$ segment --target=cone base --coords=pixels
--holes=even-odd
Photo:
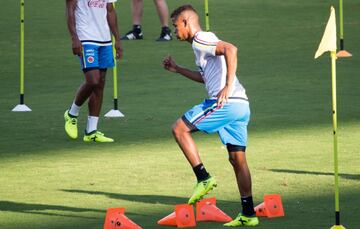
[[[12,110],[12,112],[28,112],[32,111],[29,107],[24,104],[19,104],[15,106]]]
[[[104,115],[104,117],[109,118],[119,118],[124,117],[124,114],[122,113],[118,110],[115,110],[113,109],[111,110]]]
[[[333,225],[335,226],[331,227],[331,229],[344,229],[346,228],[341,225]]]
[[[352,54],[345,50],[341,50],[335,55],[339,58],[352,57]]]

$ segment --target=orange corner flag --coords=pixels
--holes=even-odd
[[[331,11],[329,19],[326,26],[325,31],[323,35],[322,39],[316,52],[314,57],[315,59],[322,55],[324,52],[331,51],[336,52],[337,47],[336,44],[336,27],[335,10],[333,6],[331,6]]]

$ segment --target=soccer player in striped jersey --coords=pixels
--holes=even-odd
[[[120,42],[120,37],[117,25],[117,16],[113,4],[117,0],[66,0],[66,7],[67,23],[72,41],[72,46],[73,54],[79,57],[82,70],[85,76],[85,82],[79,87],[74,100],[69,110],[66,110],[64,115],[65,121],[65,130],[68,136],[72,139],[76,139],[78,135],[77,122],[80,108],[87,99],[89,111],[87,125],[83,139],[86,142],[113,142],[113,139],[107,137],[97,129],[99,115],[101,110],[106,73],[108,68],[114,67],[113,49],[111,37],[111,33],[115,36],[115,42],[116,58],[122,58],[122,50]]]
[[[166,70],[180,74],[190,79],[204,84],[209,96],[205,101],[195,106],[189,110],[173,124],[173,134],[177,142],[191,166],[197,178],[197,183],[194,191],[188,202],[190,204],[194,204],[204,196],[211,190],[217,186],[217,182],[206,170],[199,156],[198,150],[192,137],[191,133],[195,131],[201,131],[207,133],[218,133],[223,144],[226,145],[229,156],[229,160],[233,167],[241,197],[242,210],[234,220],[224,225],[227,226],[254,226],[259,224],[259,220],[255,215],[252,196],[251,177],[247,163],[245,153],[247,142],[247,127],[250,117],[249,101],[246,95],[245,90],[236,77],[237,59],[237,48],[233,45],[227,42],[219,40],[214,33],[202,31],[199,22],[199,18],[195,9],[190,5],[184,5],[174,10],[171,16],[172,22],[175,28],[175,34],[180,41],[188,41],[192,46],[195,56],[195,61],[198,68],[196,71],[185,68],[179,65],[169,56],[163,60],[163,65]]]

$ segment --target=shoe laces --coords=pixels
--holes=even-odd
[[[72,125],[76,125],[77,123],[77,119],[75,118],[71,118],[70,121]]]

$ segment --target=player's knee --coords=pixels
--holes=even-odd
[[[235,166],[236,164],[235,158],[231,155],[229,155],[229,161],[232,166]]]
[[[179,137],[181,135],[181,131],[179,127],[178,122],[175,122],[172,126],[172,133],[175,138]]]
[[[246,165],[245,154],[246,146],[233,145],[228,143],[229,144],[226,144],[229,156],[229,161],[234,167],[241,166],[245,163]]]
[[[179,119],[173,124],[172,129],[173,136],[176,138],[179,138],[181,136],[186,132],[184,128],[183,129],[182,121],[183,120]]]

